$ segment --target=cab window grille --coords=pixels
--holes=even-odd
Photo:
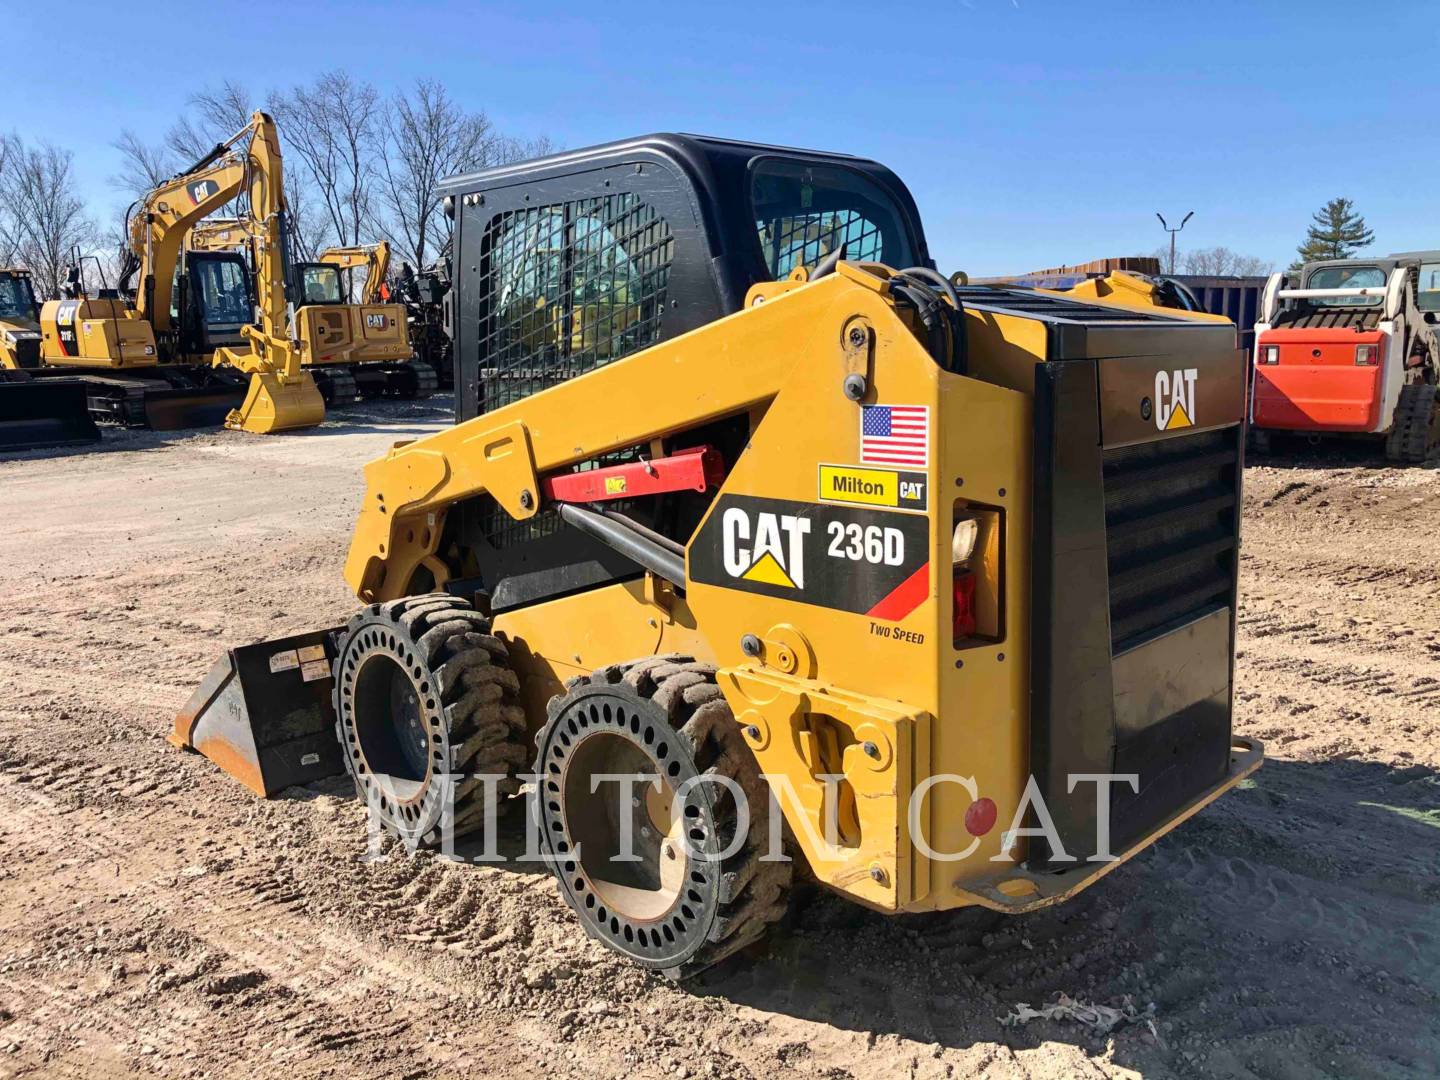
[[[846,259],[857,262],[883,262],[883,239],[880,227],[853,209],[777,217],[756,222],[767,267],[777,280],[786,276],[798,265],[813,266],[828,254],[844,245]]]
[[[674,244],[666,221],[633,194],[623,193],[504,212],[491,220],[484,233],[485,270],[481,290],[483,304],[478,369],[481,412],[490,412],[659,342]]]
[[[878,262],[902,268],[916,264],[904,214],[891,195],[871,179],[842,165],[774,157],[759,159],[751,168],[751,209],[758,236],[761,255],[771,278],[782,279],[800,265],[813,267],[827,255],[843,247],[846,259],[853,262]]]

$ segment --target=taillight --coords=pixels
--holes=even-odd
[[[1378,363],[1379,349],[1378,344],[1361,344],[1356,346],[1355,361],[1356,366],[1373,366]]]
[[[974,553],[979,533],[978,523],[974,518],[967,517],[957,520],[952,537],[953,609],[953,638],[958,641],[972,637],[976,630],[975,604],[976,580],[969,564]]]
[[[954,570],[953,599],[953,638],[958,641],[970,638],[976,635],[977,625],[975,610],[976,580],[972,571],[957,566]]]
[[[1276,365],[1279,361],[1279,347],[1276,345],[1263,345],[1260,350],[1260,363],[1267,365]]]

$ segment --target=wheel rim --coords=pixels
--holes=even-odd
[[[391,791],[398,802],[408,802],[416,796],[430,775],[429,739],[419,698],[419,689],[407,671],[391,656],[377,653],[369,655],[360,666],[356,677],[353,702],[355,728],[361,751],[372,773],[388,777]]]
[[[443,715],[431,674],[413,650],[388,626],[379,622],[361,626],[350,635],[339,656],[336,695],[337,719],[350,769],[361,792],[401,834],[423,836],[440,821],[445,805],[443,785],[433,782],[437,773],[444,773],[448,754]]]
[[[696,767],[655,705],[608,688],[582,688],[560,708],[542,739],[538,761],[540,823],[564,897],[584,923],[613,948],[646,965],[663,968],[683,963],[705,944],[718,908],[721,845],[716,825],[713,784],[695,781]],[[601,773],[655,776],[661,786],[637,782],[630,789],[639,802],[621,806],[619,782],[602,782],[591,792],[591,779]],[[639,862],[613,862],[611,857],[620,850],[619,823],[623,812],[633,827],[631,848]]]
[[[565,760],[561,782],[572,839],[579,854],[580,871],[601,903],[630,922],[655,924],[675,906],[686,877],[689,859],[682,836],[683,820],[672,783],[655,768],[655,762],[637,744],[614,732],[600,731],[578,742]],[[621,859],[628,832],[631,858]],[[601,777],[617,778],[595,783]],[[633,778],[629,784],[618,777]]]

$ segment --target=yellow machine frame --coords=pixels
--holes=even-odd
[[[305,304],[301,301],[292,320],[302,351],[302,367],[408,360],[413,355],[404,305],[378,303],[378,294],[389,266],[389,244],[383,241],[370,246],[326,249],[317,261],[343,269],[363,265],[367,267],[367,278],[360,304]],[[205,251],[249,249],[255,228],[251,221],[234,218],[215,218],[201,222],[192,229],[187,243],[194,250]]]
[[[228,427],[263,433],[313,426],[324,418],[323,402],[311,377],[302,370],[303,345],[289,335],[284,272],[284,229],[285,201],[279,139],[272,118],[257,110],[247,125],[225,142],[205,164],[150,191],[130,220],[130,245],[140,259],[141,283],[134,305],[118,299],[48,300],[42,312],[42,354],[48,365],[95,368],[143,368],[174,360],[234,367],[252,376],[245,402],[225,419]],[[259,326],[242,327],[248,349],[219,348],[207,357],[162,357],[156,344],[174,329],[170,305],[176,266],[188,235],[208,215],[244,191],[248,193],[253,217]]]
[[[486,492],[515,520],[529,520],[540,508],[538,476],[723,417],[748,413],[754,422],[750,441],[686,548],[689,579],[684,597],[656,576],[499,614],[494,627],[512,642],[532,726],[544,721],[543,703],[571,676],[637,656],[680,651],[718,663],[720,685],[814,872],[822,882],[871,907],[895,913],[979,904],[1013,912],[1051,904],[1082,889],[1233,786],[1261,763],[1259,745],[1237,740],[1226,781],[1178,810],[1112,862],[1087,863],[1061,876],[1024,869],[1025,846],[1006,826],[972,837],[963,823],[975,790],[994,801],[1002,824],[1017,818],[1028,772],[1030,517],[1033,371],[1046,356],[1044,325],[1017,316],[967,312],[974,378],[939,369],[890,295],[887,267],[841,263],[831,276],[755,286],[743,311],[445,431],[395,448],[366,467],[366,491],[344,573],[362,602],[407,596],[418,579],[443,588],[449,569],[437,555],[448,507]],[[863,617],[696,581],[695,541],[726,494],[815,502],[816,462],[856,460],[856,405],[837,389],[850,374],[863,376],[879,401],[924,404],[936,419],[927,481],[936,503],[928,515],[929,551],[948,552],[954,517],[981,508],[1004,522],[990,542],[1006,569],[997,603],[1010,614],[994,643],[968,648],[960,666],[950,656],[952,603],[944,571],[931,569],[924,599],[885,636]],[[906,811],[920,784],[932,785],[913,816]],[[849,687],[886,687],[887,697],[857,692]],[[842,776],[838,790],[821,780],[826,773]],[[749,635],[760,641],[748,654],[740,643]],[[928,849],[913,844],[917,829],[928,838]]]

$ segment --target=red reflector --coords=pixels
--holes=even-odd
[[[995,803],[990,798],[980,798],[971,804],[964,815],[964,824],[968,833],[977,837],[987,834],[995,825],[998,811]]]
[[[956,567],[955,572],[953,590],[954,609],[953,614],[953,636],[956,640],[972,637],[976,631],[975,601],[976,589],[976,581],[972,571]]]

